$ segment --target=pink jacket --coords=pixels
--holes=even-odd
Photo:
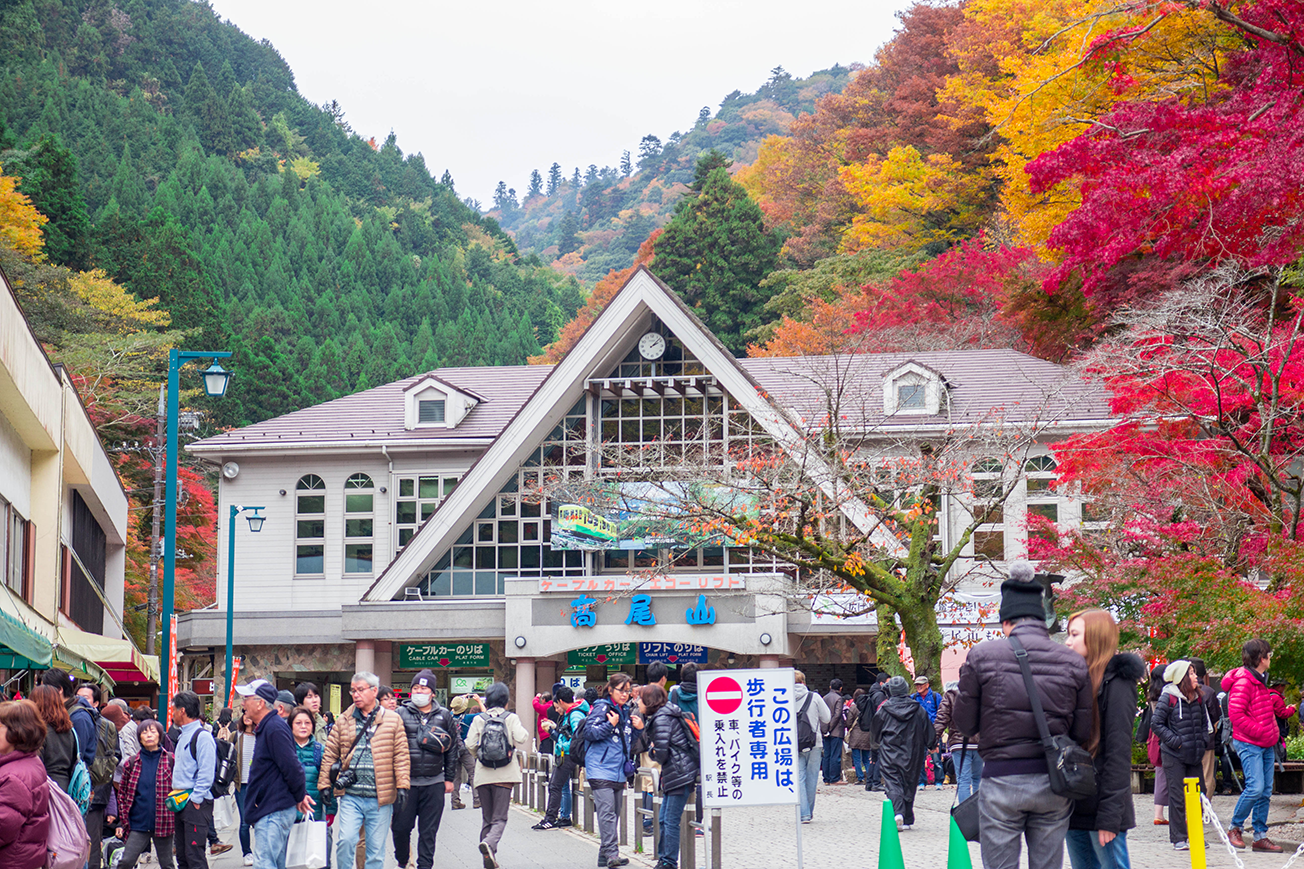
[[[543,727],[543,723],[548,720],[547,713],[553,706],[552,702],[543,702],[537,694],[533,699],[533,706],[536,713],[536,727],[538,739],[541,743],[549,737],[549,732]]]
[[[1229,705],[1229,715],[1232,725],[1234,739],[1261,747],[1275,746],[1280,738],[1276,718],[1288,718],[1296,713],[1296,706],[1286,706],[1281,696],[1271,691],[1257,675],[1242,666],[1226,674],[1221,683],[1223,690],[1228,693]]]

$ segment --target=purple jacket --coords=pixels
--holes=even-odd
[[[0,757],[0,867],[7,869],[38,869],[45,864],[47,856],[46,848],[49,831],[49,804],[48,777],[39,756],[26,752],[13,751]]]

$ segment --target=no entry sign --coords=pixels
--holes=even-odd
[[[797,736],[796,707],[793,701],[794,669],[757,669],[753,670],[698,671],[701,721],[700,761],[703,783],[703,804],[708,807],[797,804]]]

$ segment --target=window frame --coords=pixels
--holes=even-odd
[[[294,520],[294,578],[321,579],[325,577],[325,561],[327,502],[327,486],[321,476],[313,473],[308,473],[301,476],[295,485]],[[301,571],[300,567],[304,556],[301,551],[309,548],[318,548],[321,567],[320,571]],[[321,498],[321,512],[301,511],[301,498]],[[320,522],[321,537],[301,536],[304,522]]]

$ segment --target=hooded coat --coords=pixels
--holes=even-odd
[[[625,761],[633,758],[632,747],[634,736],[628,708],[614,705],[609,699],[603,698],[597,701],[587,716],[583,736],[589,741],[585,751],[585,774],[589,780],[623,783],[626,779],[624,768]],[[612,711],[619,715],[619,724],[614,726],[608,720],[607,713]]]
[[[654,759],[661,765],[660,784],[663,793],[669,793],[694,784],[698,776],[699,764],[699,749],[684,723],[682,709],[668,702],[660,708],[652,718],[649,725],[653,747],[652,752]]]
[[[1174,684],[1167,684],[1163,689],[1154,709],[1151,722],[1151,730],[1157,737],[1163,754],[1176,757],[1186,764],[1201,764],[1205,751],[1212,747],[1213,722],[1209,718],[1206,705],[1198,694],[1195,700],[1188,700]]]
[[[1295,712],[1297,707],[1286,705],[1281,696],[1269,689],[1262,675],[1250,668],[1240,667],[1226,674],[1221,683],[1223,690],[1228,693],[1228,713],[1232,726],[1232,737],[1237,740],[1261,747],[1275,746],[1280,739],[1280,735],[1276,718],[1290,718]]]
[[[1133,741],[1133,727],[1137,709],[1137,684],[1146,677],[1146,666],[1140,658],[1130,653],[1116,653],[1106,665],[1097,699],[1100,724],[1100,738],[1094,759],[1097,793],[1094,797],[1076,801],[1070,823],[1070,829],[1087,830],[1105,830],[1116,834],[1135,827],[1135,814],[1131,789],[1131,757]]]
[[[12,751],[0,757],[0,865],[8,869],[36,869],[45,865],[47,857],[46,847],[50,824],[49,809],[49,793],[45,769],[38,755],[20,751]]]
[[[927,752],[936,744],[936,734],[925,708],[909,696],[890,696],[878,709],[874,719],[873,733],[879,744],[878,764],[885,794],[892,801],[896,814],[904,814],[906,824],[913,824],[913,800]]]

